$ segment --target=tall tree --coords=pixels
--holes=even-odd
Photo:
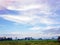
[[[60,36],[58,36],[58,41],[60,44]]]

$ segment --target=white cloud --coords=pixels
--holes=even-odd
[[[47,34],[43,33],[31,32],[8,32],[10,33],[5,33],[0,35],[1,36],[11,37],[16,38],[16,37],[19,38],[29,37],[38,38],[42,37],[43,38],[48,38],[56,36],[60,36],[60,34],[53,34],[51,33]]]
[[[37,3],[37,0],[29,0],[31,1],[25,0],[20,1],[22,0],[16,0],[17,1],[13,4],[12,2],[14,2],[14,0],[12,1],[10,1],[6,0],[8,5],[6,8],[10,10],[18,10],[24,14],[20,14],[23,16],[14,16],[10,15],[6,16],[8,15],[3,16],[4,18],[4,19],[16,22],[21,23],[27,23],[34,24],[38,23],[51,24],[53,23],[50,19],[42,17],[47,14],[50,14],[50,7],[45,3]],[[17,2],[22,2],[20,5],[16,6],[15,3],[18,4],[20,4]],[[38,14],[42,15],[43,14],[45,15],[41,16],[37,16]],[[32,5],[31,2],[34,2]],[[28,3],[30,4],[25,4]],[[10,4],[11,2],[12,4]],[[23,4],[24,2],[24,6]],[[42,1],[41,0],[41,2],[42,2]],[[9,2],[9,3],[8,4],[8,2]],[[38,10],[39,10],[39,11],[38,12]],[[25,15],[25,16],[24,17],[24,15]]]
[[[41,23],[49,25],[54,24],[56,24],[56,22],[54,23],[55,20],[52,19],[47,17],[42,17],[40,21]]]
[[[19,16],[9,15],[1,15],[0,17],[5,18],[3,19],[7,20],[18,23],[27,24],[34,24],[34,25],[39,23],[40,25],[40,23],[48,25],[55,23],[50,19],[42,17],[44,16],[31,15],[33,16],[25,15],[19,15],[21,16],[17,15]]]
[[[53,29],[55,30],[55,28],[60,28],[60,26],[51,26],[49,25],[45,27],[44,26],[43,31],[45,31]]]
[[[29,28],[29,30],[41,30],[41,28],[36,26],[36,27]]]
[[[32,28],[29,28],[29,30],[40,30],[41,31],[41,30],[48,30],[48,29],[56,28],[56,26],[55,27],[54,26],[50,26],[54,24],[60,24],[59,21],[57,21],[59,19],[57,18],[57,20],[56,20],[56,16],[57,14],[54,13],[59,8],[59,5],[58,6],[56,6],[56,8],[53,5],[52,6],[49,4],[46,3],[46,0],[6,0],[6,1],[2,1],[2,2],[0,1],[1,2],[0,4],[0,9],[4,9],[5,8],[9,9],[9,10],[16,10],[19,11],[20,13],[23,13],[18,15],[0,15],[0,17],[4,18],[6,20],[14,22],[14,23],[20,23],[20,24],[30,24],[30,25],[33,25],[33,27]],[[31,33],[29,34],[29,33],[25,34],[25,33],[23,34],[25,37],[26,35],[29,36],[30,35],[30,36],[35,36],[37,37],[41,35],[39,33]],[[37,24],[44,24],[48,26],[42,28],[42,27],[39,26],[36,26]],[[11,34],[20,34],[19,32],[13,32]],[[51,34],[48,35],[47,34],[45,36],[51,36]],[[4,4],[1,4],[1,3],[5,2]],[[44,34],[41,34],[42,37]],[[40,1],[40,3],[37,2]],[[54,35],[53,33],[52,35]],[[6,1],[8,1],[6,2]],[[13,3],[13,2],[15,2]],[[4,7],[2,8],[2,7]],[[53,7],[52,6],[53,6]],[[58,16],[57,16],[58,17]],[[28,35],[27,34],[28,34]]]
[[[29,30],[32,30],[32,31],[40,31],[40,33],[43,33],[43,31],[47,31],[51,29],[54,29],[55,30],[56,29],[57,30],[58,28],[60,28],[60,26],[51,26],[51,25],[48,25],[44,27],[41,27],[41,26],[36,26],[37,25],[33,26],[33,27],[29,28]],[[57,28],[57,29],[56,29]]]
[[[28,5],[24,5],[19,7],[9,6],[8,5],[7,9],[12,10],[24,11],[26,11],[34,9],[38,9],[42,12],[40,13],[44,13],[48,14],[46,13],[50,11],[49,7],[45,4],[30,4]]]
[[[35,9],[40,7],[40,5],[24,5],[26,6],[22,6],[17,8],[10,6],[7,7],[7,9],[14,10],[24,11],[25,10]]]
[[[46,3],[41,3],[41,2],[43,2],[42,0],[41,1],[40,3],[38,3],[39,0],[29,0],[29,1],[28,0],[5,0],[5,1],[2,1],[2,3],[5,3],[5,4],[3,4],[3,6],[2,6],[2,4],[1,5],[0,7],[3,7],[9,9],[9,10],[28,11],[28,10],[37,9],[40,10],[41,13],[45,13],[45,14],[48,14],[50,10],[50,8],[49,5],[46,4]],[[1,1],[0,2],[1,2]]]
[[[1,17],[5,19],[6,20],[13,21],[11,22],[23,23],[28,23],[33,19],[27,16],[19,16],[7,15],[2,15]]]

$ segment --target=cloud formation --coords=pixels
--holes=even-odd
[[[35,30],[36,31],[36,30],[42,30],[42,31],[45,30],[45,31],[51,29],[55,30],[55,28],[59,27],[60,28],[60,13],[59,13],[60,12],[60,8],[59,7],[60,7],[59,3],[60,4],[60,1],[59,0],[5,0],[5,1],[0,1],[0,2],[4,2],[3,6],[2,4],[0,4],[0,18],[3,18],[4,20],[7,20],[18,24],[26,24],[27,25],[28,24],[29,26],[33,26],[29,28],[29,30]],[[9,11],[7,11],[5,9],[9,10]],[[2,14],[1,14],[1,11],[2,11]],[[2,15],[2,14],[4,14]],[[3,11],[2,10],[3,10]],[[59,30],[58,31],[59,31]],[[45,32],[46,33],[46,32]],[[50,33],[51,33],[51,32]],[[34,35],[35,35],[35,34]],[[53,35],[54,35],[54,34]]]

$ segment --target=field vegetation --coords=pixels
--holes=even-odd
[[[7,41],[9,40],[5,41],[0,41],[0,45],[60,45],[60,43],[58,41],[54,40],[15,40]]]

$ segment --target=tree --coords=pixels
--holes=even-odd
[[[42,38],[37,39],[40,40],[42,40]]]
[[[60,36],[58,36],[58,41],[60,44]]]

